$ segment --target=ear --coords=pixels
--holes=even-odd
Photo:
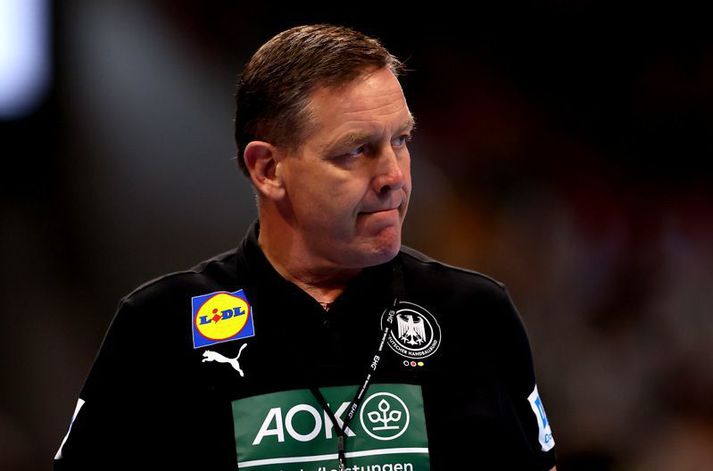
[[[243,157],[251,179],[258,192],[269,199],[280,199],[284,194],[284,185],[278,168],[280,163],[284,156],[276,147],[269,143],[262,141],[252,141],[247,144],[243,154]]]

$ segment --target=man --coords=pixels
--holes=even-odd
[[[535,382],[529,344],[519,317],[502,284],[477,273],[447,266],[401,245],[401,230],[411,194],[409,143],[415,124],[397,78],[403,66],[375,40],[345,27],[314,25],[285,30],[262,46],[246,66],[237,89],[236,137],[240,167],[254,185],[260,217],[237,248],[188,270],[153,280],[124,297],[79,399],[72,425],[55,459],[55,469],[156,468],[290,470],[348,470],[551,469],[554,465],[554,442]]]

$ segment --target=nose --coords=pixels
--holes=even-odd
[[[389,146],[379,157],[377,167],[377,174],[373,181],[374,189],[379,196],[384,196],[403,187],[405,183],[405,178],[403,165],[408,165],[408,159],[400,156]]]

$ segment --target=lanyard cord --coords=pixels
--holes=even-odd
[[[393,284],[394,299],[383,326],[379,344],[371,361],[364,380],[348,407],[346,413],[345,420],[340,425],[332,410],[317,386],[311,387],[310,390],[330,419],[336,432],[338,440],[338,458],[341,471],[346,470],[346,431],[363,399],[370,385],[371,381],[381,362],[384,346],[393,326],[399,299],[403,294],[403,279],[400,264],[396,260],[394,264]]]

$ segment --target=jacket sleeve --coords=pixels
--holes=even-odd
[[[122,300],[104,339],[80,394],[71,425],[55,457],[54,469],[58,471],[93,469],[131,469],[142,452],[146,451],[151,432],[155,427],[150,404],[151,398],[146,395],[147,384],[151,379],[151,354],[147,339],[145,322],[126,300]]]
[[[524,324],[508,292],[504,288],[504,299],[499,325],[501,344],[497,347],[499,362],[498,368],[504,385],[503,401],[501,405],[506,415],[513,418],[514,425],[510,428],[513,440],[529,450],[530,459],[535,465],[536,469],[548,470],[555,466],[555,442],[539,391],[537,386],[530,344]]]

